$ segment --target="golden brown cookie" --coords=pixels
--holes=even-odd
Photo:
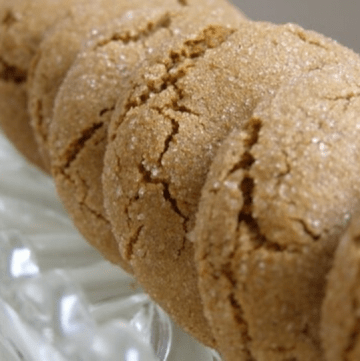
[[[346,232],[343,236],[336,251],[334,263],[328,277],[325,299],[322,308],[321,334],[325,353],[327,361],[356,361],[360,359],[360,250],[360,231],[359,212],[353,216]]]
[[[127,12],[121,17],[114,20],[108,25],[98,30],[99,33],[77,57],[66,76],[57,94],[53,118],[49,126],[49,145],[52,162],[52,171],[59,195],[78,228],[87,240],[92,244],[108,259],[129,269],[124,263],[118,251],[118,245],[113,236],[108,222],[104,213],[101,180],[102,166],[106,143],[107,126],[119,95],[127,88],[134,71],[149,54],[149,50],[157,43],[168,40],[171,36],[174,17],[179,9],[173,6],[164,6],[160,8],[148,8]]]
[[[134,74],[141,69],[145,60],[155,54],[157,48],[179,36],[189,37],[197,30],[210,24],[231,23],[235,25],[244,18],[232,7],[221,1],[216,1],[203,5],[183,6],[165,5],[159,8],[146,8],[129,12],[103,29],[99,30],[100,35],[92,40],[88,48],[81,52],[70,69],[57,95],[54,116],[49,129],[49,142],[52,165],[52,170],[59,194],[77,226],[89,242],[99,249],[103,255],[114,262],[121,262],[121,257],[117,251],[118,245],[112,235],[110,226],[104,213],[101,180],[101,176],[106,143],[107,128],[117,100],[129,87]],[[189,329],[193,328],[192,323],[198,323],[196,336],[208,344],[212,344],[212,338],[200,309],[198,313],[185,322],[190,322]]]
[[[26,84],[29,66],[33,57],[44,34],[56,21],[67,13],[73,4],[77,3],[81,0],[58,0],[54,1],[44,0],[29,1],[25,0],[0,0],[0,7],[0,124],[6,135],[26,158],[44,170],[44,165],[38,152],[36,143],[29,122],[29,117],[27,109],[27,101]]]
[[[222,354],[227,361],[237,360],[276,361],[281,360],[316,361],[323,360],[320,343],[320,312],[325,290],[325,277],[331,266],[334,250],[350,216],[360,205],[360,182],[358,176],[360,169],[360,148],[357,140],[360,135],[359,119],[360,107],[360,58],[345,49],[340,54],[338,45],[327,43],[318,36],[319,51],[325,50],[323,61],[316,66],[303,70],[303,74],[287,80],[275,93],[272,99],[266,99],[258,105],[243,126],[233,132],[222,145],[211,167],[202,195],[194,235],[200,289],[206,313]],[[299,53],[310,50],[315,42],[308,42]]]
[[[200,193],[210,164],[220,143],[234,126],[245,124],[259,101],[272,96],[281,83],[294,76],[320,67],[327,62],[335,63],[344,57],[337,54],[342,47],[314,33],[306,32],[294,25],[276,26],[268,24],[247,22],[239,25],[239,29],[223,26],[208,26],[190,38],[177,38],[171,45],[160,48],[153,62],[141,70],[129,94],[119,100],[109,128],[109,142],[105,157],[103,181],[106,208],[123,256],[130,261],[136,276],[148,293],[182,324],[186,318],[191,319],[203,309],[197,291],[197,278],[193,256],[193,245],[186,236],[193,230]],[[354,58],[358,59],[352,52],[346,51]]]

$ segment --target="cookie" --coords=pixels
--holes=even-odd
[[[146,8],[129,12],[99,31],[97,38],[92,40],[88,47],[80,53],[68,73],[60,88],[55,102],[54,115],[49,128],[49,143],[53,174],[59,195],[78,228],[88,241],[100,250],[105,257],[114,262],[119,262],[124,266],[118,251],[118,244],[112,235],[110,225],[104,212],[101,179],[106,142],[107,128],[117,100],[130,87],[133,75],[142,68],[144,61],[156,53],[155,49],[177,36],[188,37],[198,29],[210,24],[230,23],[236,24],[244,19],[234,8],[221,1],[216,1],[203,5],[183,6],[165,5],[159,8]],[[212,338],[200,309],[191,319],[185,318],[187,322],[191,322],[188,328],[192,329],[191,323],[195,322],[200,326],[195,336],[204,342],[212,345]]]
[[[122,254],[131,264],[137,278],[149,294],[181,324],[186,317],[190,319],[202,309],[198,294],[193,245],[186,236],[193,230],[201,190],[210,164],[219,145],[234,126],[240,126],[246,123],[260,99],[271,97],[282,82],[304,72],[321,67],[324,62],[335,62],[344,58],[337,53],[343,48],[322,37],[292,25],[278,26],[262,23],[245,22],[237,28],[217,26],[208,26],[190,39],[175,39],[171,45],[159,48],[155,62],[142,69],[127,96],[120,97],[109,127],[109,141],[105,156],[103,183],[105,206]],[[352,58],[358,59],[354,54],[348,51]]]
[[[330,59],[339,50],[337,45],[328,46],[322,63],[285,82],[275,93],[273,97],[260,102],[243,126],[233,131],[221,147],[211,167],[202,194],[194,235],[200,289],[207,317],[225,360],[255,360],[259,361],[288,360],[323,360],[320,342],[320,313],[325,291],[325,277],[331,266],[335,248],[350,216],[360,205],[360,182],[358,178],[360,150],[357,140],[360,134],[358,115],[360,111],[360,58],[346,50],[334,62]],[[313,46],[314,42],[308,42],[306,48]]]
[[[146,48],[149,37],[153,38],[156,32],[156,39],[169,37],[170,32],[167,28],[171,20],[170,7],[164,7],[126,12],[124,16],[116,19],[104,28],[98,28],[99,35],[90,42],[86,49],[80,52],[59,89],[55,103],[54,116],[49,125],[49,144],[52,163],[52,172],[59,195],[77,227],[88,241],[96,247],[108,260],[120,264],[129,271],[131,271],[118,252],[118,247],[104,213],[101,181],[102,165],[106,142],[107,126],[117,99],[130,80],[133,72],[141,61],[147,54]]]
[[[359,240],[360,233],[359,212],[352,217],[348,228],[341,239],[335,254],[334,264],[329,274],[326,290],[326,294],[322,309],[321,334],[325,353],[327,361],[355,361],[360,359],[359,317],[360,311],[360,289],[359,285],[360,277],[360,261]]]
[[[27,99],[26,84],[31,61],[44,34],[56,21],[67,13],[73,4],[78,3],[79,0],[52,1],[46,0],[29,1],[23,0],[0,0],[0,7],[0,124],[4,132],[22,154],[30,161],[41,168],[46,169],[37,150],[37,145],[30,126],[29,116],[27,110]]]

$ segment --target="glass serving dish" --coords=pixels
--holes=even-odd
[[[220,361],[220,357],[216,352],[201,345],[174,325],[164,311],[145,294],[132,277],[103,259],[96,251],[89,246],[73,226],[57,197],[51,178],[31,166],[17,153],[0,132],[0,360],[9,361],[150,361],[181,361],[185,360]]]

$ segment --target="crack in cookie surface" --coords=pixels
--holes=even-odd
[[[154,22],[150,20],[143,29],[138,29],[134,34],[129,30],[122,32],[116,33],[108,39],[98,42],[95,48],[96,49],[103,47],[114,41],[121,41],[125,46],[131,42],[135,42],[142,41],[147,38],[153,35],[158,31],[162,29],[170,29],[172,21],[172,16],[170,12],[166,12],[160,19]]]
[[[17,17],[15,15],[11,9],[8,9],[5,14],[2,20],[2,24],[4,24],[6,28],[8,28],[10,27],[18,21]]]
[[[5,60],[0,57],[0,80],[2,80],[6,82],[11,82],[19,85],[26,82],[27,78],[27,73],[26,71],[19,68],[18,67],[9,65]]]
[[[99,113],[100,118],[101,117],[107,113],[110,112],[110,115],[115,109],[115,105],[111,106],[112,107],[102,109]]]
[[[245,361],[257,361],[255,357],[252,354],[250,346],[252,340],[249,334],[249,326],[244,315],[243,309],[242,309],[240,305],[236,300],[235,296],[231,293],[228,297],[230,303],[233,307],[234,316],[239,325],[242,325],[241,330],[241,336],[244,341],[244,347],[245,357]]]
[[[262,125],[262,120],[258,118],[251,118],[248,123],[244,126],[244,130],[247,134],[247,136],[244,140],[244,151],[239,162],[236,163],[229,172],[228,176],[239,170],[243,170],[243,177],[241,182],[239,185],[243,200],[243,205],[238,215],[238,232],[240,232],[240,228],[242,223],[246,226],[253,244],[254,250],[261,248],[264,248],[270,251],[279,252],[286,250],[286,247],[275,242],[270,241],[261,231],[260,227],[256,219],[253,215],[253,194],[255,190],[255,181],[251,173],[251,168],[256,160],[254,156],[251,152],[252,148],[259,140],[259,135]]]
[[[169,181],[165,179],[158,178],[154,178],[150,170],[149,172],[144,166],[141,162],[138,167],[139,171],[143,176],[143,182],[144,184],[148,183],[155,184],[161,184],[163,188],[163,196],[166,201],[170,204],[173,211],[182,218],[186,222],[188,219],[180,210],[177,203],[177,200],[171,196],[171,194],[169,190]],[[136,201],[139,198],[135,198]]]
[[[72,183],[74,188],[78,189],[82,189],[82,191],[75,194],[76,198],[81,193],[81,199],[78,199],[79,205],[85,208],[94,215],[98,218],[104,221],[108,222],[104,216],[97,210],[93,207],[88,204],[87,199],[87,194],[91,188],[88,184],[85,178],[80,174],[79,169],[74,172],[70,171],[73,163],[76,162],[78,158],[86,147],[86,143],[91,142],[95,143],[92,145],[95,146],[105,140],[105,136],[97,140],[97,142],[93,142],[93,137],[94,138],[101,132],[104,124],[100,122],[90,127],[83,132],[82,136],[72,142],[71,146],[68,150],[68,155],[67,162],[64,167],[58,167],[54,166],[53,171],[54,177],[64,177],[68,181]],[[80,188],[76,180],[79,180],[82,185]]]
[[[159,157],[158,163],[160,166],[163,158],[163,157],[169,148],[171,143],[176,135],[179,134],[179,124],[175,119],[171,118],[172,130],[172,131],[165,140],[164,145],[164,149],[161,153]]]
[[[82,130],[82,134],[79,138],[74,140],[69,146],[67,150],[67,156],[65,156],[66,160],[67,160],[65,166],[64,164],[64,169],[69,168],[71,165],[76,159],[79,153],[84,147],[87,141],[91,140],[92,137],[97,133],[98,129],[102,128],[105,124],[102,122],[99,122],[95,123],[90,127],[86,129]]]
[[[253,355],[251,349],[251,345],[252,339],[249,332],[249,325],[247,321],[245,316],[244,311],[240,304],[237,300],[234,292],[229,292],[226,297],[229,304],[232,308],[232,314],[236,323],[238,324],[241,339],[243,342],[242,352],[244,353],[245,361],[257,361]],[[223,276],[228,280],[234,290],[237,288],[237,281],[236,276],[233,272],[231,263],[227,263],[222,266],[221,272]]]
[[[134,249],[138,240],[140,236],[140,234],[144,226],[145,225],[142,225],[138,227],[132,236],[131,236],[126,248],[126,254],[127,258],[131,258],[134,252]],[[142,254],[142,257],[146,257],[146,252]]]
[[[198,58],[202,58],[208,49],[213,49],[221,45],[236,30],[226,28],[219,26],[208,26],[196,39],[186,40],[182,45],[180,50],[171,50],[167,58],[163,59],[161,63],[166,66],[166,74],[161,79],[160,83],[154,83],[150,81],[146,81],[146,88],[138,94],[138,90],[135,85],[134,90],[123,107],[124,109],[120,117],[121,119],[125,117],[128,112],[132,109],[146,104],[150,97],[150,94],[159,94],[167,90],[169,86],[173,86],[177,93],[177,99],[172,104],[173,109],[198,115],[185,107],[177,105],[177,100],[181,100],[182,96],[181,90],[175,84],[186,75],[188,69],[194,66],[193,62],[186,63],[186,59],[194,61]],[[121,122],[117,122],[114,133]],[[185,66],[181,67],[182,63]]]

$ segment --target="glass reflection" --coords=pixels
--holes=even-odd
[[[39,273],[39,269],[36,258],[34,253],[20,233],[12,230],[10,231],[0,231],[0,279],[3,284],[16,279],[33,277]]]
[[[125,357],[125,361],[138,361],[140,360],[139,356],[139,351],[133,348],[130,348],[126,353]]]
[[[14,249],[10,256],[9,262],[10,270],[10,276],[14,278],[25,277],[30,277],[35,275],[39,272],[39,268],[33,261],[30,249],[24,248]]]

